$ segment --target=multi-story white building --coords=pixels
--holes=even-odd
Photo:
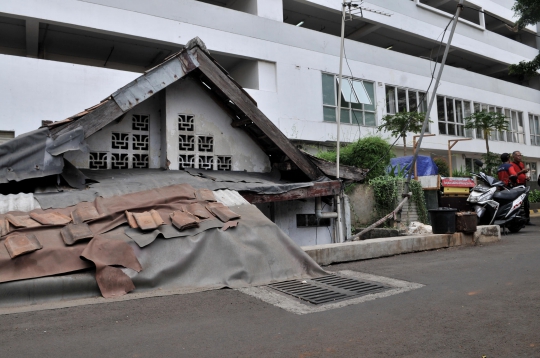
[[[60,120],[96,103],[182,47],[190,39],[197,36],[203,40],[213,55],[256,100],[260,108],[288,137],[305,143],[332,146],[336,139],[336,76],[339,67],[341,0],[5,0],[0,3],[0,131],[14,130],[16,135],[35,129],[45,120]],[[537,79],[526,80],[508,75],[507,65],[534,58],[538,53],[537,29],[532,27],[514,34],[507,25],[513,22],[512,0],[468,0],[459,21],[431,116],[430,133],[435,135],[424,140],[422,154],[445,156],[449,140],[471,136],[474,140],[461,142],[453,148],[453,167],[472,166],[471,160],[486,151],[484,141],[478,134],[464,130],[463,118],[475,111],[486,108],[505,113],[509,118],[509,132],[492,134],[490,149],[498,153],[520,150],[530,163],[534,180],[540,155],[540,84]],[[376,127],[385,114],[415,107],[426,108],[427,99],[419,103],[430,83],[435,59],[442,57],[441,36],[456,9],[456,0],[369,0],[362,5],[370,10],[345,23],[345,75],[363,83],[374,105],[343,104],[341,139],[348,142],[377,131]]]

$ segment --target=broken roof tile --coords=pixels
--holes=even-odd
[[[61,229],[61,235],[63,240],[66,245],[70,246],[80,241],[93,238],[94,235],[86,223],[80,223],[78,224],[70,224]]]
[[[224,205],[220,203],[207,203],[206,208],[222,221],[227,222],[231,220],[237,219],[241,218],[239,217],[241,216],[234,212]]]
[[[72,212],[71,214],[74,224],[77,224],[85,222],[99,217],[99,214],[95,208],[96,207],[90,206],[86,206],[82,207],[79,207]]]
[[[9,223],[7,219],[1,218],[0,221],[0,236],[4,236],[8,234],[10,231]]]
[[[198,203],[192,203],[184,207],[184,211],[186,211],[198,217],[198,218],[205,219],[211,218],[213,215],[202,205]]]
[[[163,220],[158,212],[154,210],[149,211],[151,212],[136,213],[132,213],[133,216],[137,224],[142,230],[146,230],[155,229],[159,226],[164,224]]]
[[[238,221],[230,221],[226,223],[225,223],[222,228],[222,231],[225,231],[230,228],[234,228],[237,227],[238,223]]]
[[[21,255],[29,253],[37,250],[42,249],[42,246],[34,234],[26,234],[22,235],[21,234],[8,236],[4,241],[4,244],[9,254],[12,259]]]
[[[33,227],[37,227],[42,225],[35,221],[28,215],[16,216],[11,214],[7,214],[6,219],[14,226],[20,228]]]
[[[57,212],[50,212],[48,213],[30,213],[30,217],[36,221],[43,225],[64,225],[70,223],[72,219],[68,216],[61,214]]]
[[[126,210],[125,213],[128,223],[131,228],[138,228],[137,222],[136,221],[132,213]]]
[[[206,201],[210,202],[214,202],[217,200],[216,199],[213,192],[211,190],[207,189],[198,189],[195,194],[197,199]]]
[[[188,212],[176,211],[170,215],[173,225],[180,230],[184,230],[185,229],[194,227],[198,227],[200,220],[194,215]]]

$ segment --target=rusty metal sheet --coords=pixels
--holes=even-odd
[[[122,240],[112,240],[97,236],[91,240],[81,254],[81,256],[93,262],[96,267],[96,280],[103,296],[107,298],[121,296],[136,288],[130,278],[118,268],[110,266],[119,265],[140,272],[142,268],[131,246]]]
[[[198,227],[200,220],[194,215],[188,212],[176,211],[169,215],[174,226],[180,230],[183,230],[194,227]]]
[[[29,233],[24,235],[13,235],[9,236],[4,240],[4,244],[9,254],[12,259],[18,256],[33,252],[37,250],[42,249],[42,246],[38,240],[35,235]]]
[[[214,202],[217,200],[216,199],[212,190],[206,189],[199,189],[195,192],[197,200],[202,200],[210,202]]]
[[[79,224],[70,224],[61,229],[61,235],[63,240],[66,245],[70,246],[80,241],[93,238],[94,236],[87,223],[81,223]]]
[[[158,67],[154,70],[150,72],[146,75],[148,80],[151,84],[156,92],[166,87],[177,80],[183,77],[185,74],[180,62],[175,58],[165,63]]]
[[[99,217],[100,216],[95,207],[91,206],[87,206],[83,207],[79,207],[72,212],[71,214],[73,221],[74,224],[77,224],[85,222]]]
[[[227,222],[236,219],[240,219],[240,215],[234,212],[224,205],[220,203],[210,203],[205,207],[223,222]]]
[[[151,83],[147,79],[145,75],[143,75],[124,87],[119,90],[112,95],[115,101],[122,110],[122,111],[126,112],[137,105],[141,103],[148,98],[154,94],[154,89]]]
[[[43,225],[64,225],[69,223],[72,221],[71,217],[56,212],[40,213],[35,213],[30,213],[30,217],[39,223]]]
[[[41,226],[41,224],[35,221],[28,215],[16,216],[11,214],[7,214],[5,218],[14,226],[19,228],[23,228],[36,227]]]
[[[186,211],[202,219],[207,219],[213,217],[213,216],[202,204],[198,203],[192,203],[186,206],[184,211]]]
[[[183,66],[183,63],[176,58],[173,58],[143,75],[112,94],[113,99],[121,109],[125,112],[142,102],[164,88],[183,77],[189,72],[196,68],[192,59],[187,61],[187,66]]]
[[[226,223],[225,223],[222,228],[222,231],[225,231],[230,228],[234,228],[237,227],[238,223],[238,221],[230,221]]]

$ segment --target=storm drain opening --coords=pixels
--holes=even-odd
[[[344,300],[360,296],[376,293],[390,289],[389,287],[377,284],[331,274],[313,279],[303,280],[293,280],[270,284],[269,283],[268,287],[308,302],[315,305]]]

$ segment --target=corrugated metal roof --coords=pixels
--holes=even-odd
[[[0,214],[4,214],[11,211],[18,211],[27,212],[32,210],[41,208],[40,204],[35,200],[32,193],[20,193],[18,194],[0,195]]]
[[[243,198],[237,191],[231,190],[217,190],[213,192],[215,197],[217,201],[227,206],[245,205],[249,205],[250,203]]]

